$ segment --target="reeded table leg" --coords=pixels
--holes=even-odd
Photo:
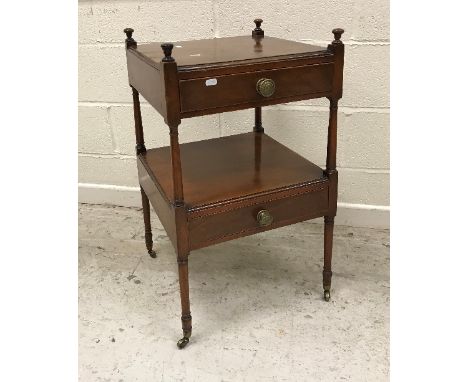
[[[324,220],[325,224],[324,231],[324,260],[323,277],[323,281],[324,297],[325,301],[330,301],[330,295],[332,272],[331,268],[333,238],[334,220],[334,216],[325,216]]]
[[[150,207],[149,200],[144,190],[140,187],[142,199],[143,215],[144,219],[145,233],[145,241],[147,250],[149,255],[153,258],[157,257],[156,253],[153,249],[153,245],[151,225],[150,218]]]
[[[177,345],[179,349],[184,348],[188,343],[191,336],[192,330],[192,319],[190,309],[189,292],[188,269],[188,255],[178,258],[178,266],[179,278],[180,294],[182,311],[181,320],[182,321],[183,337],[178,341]]]

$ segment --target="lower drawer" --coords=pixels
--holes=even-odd
[[[328,209],[328,186],[324,185],[323,187],[310,192],[254,204],[194,218],[189,220],[189,240],[191,249],[196,249],[236,238],[253,234],[310,219],[325,215]]]

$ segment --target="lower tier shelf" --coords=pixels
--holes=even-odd
[[[190,249],[196,249],[216,243],[325,215],[329,209],[329,181],[322,169],[265,134],[252,132],[238,135],[183,144],[180,145],[185,207],[186,212]],[[169,146],[150,150],[138,156],[139,183],[145,191],[172,241],[176,244],[176,232],[173,193],[171,155]]]

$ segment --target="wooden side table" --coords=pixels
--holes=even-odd
[[[261,27],[262,19],[256,19],[252,36],[229,37],[171,43],[138,45],[132,36],[133,29],[126,28],[126,50],[129,81],[133,94],[137,160],[142,199],[146,246],[150,255],[154,257],[150,220],[150,201],[177,252],[182,316],[183,337],[178,343],[179,348],[185,347],[191,335],[192,327],[189,298],[188,259],[191,251],[221,242],[323,216],[325,221],[323,284],[325,301],[330,300],[332,246],[334,218],[336,214],[338,174],[336,168],[337,126],[337,104],[342,94],[344,46],[340,39],[344,29],[333,29],[334,39],[326,48],[265,36]],[[322,169],[273,139],[263,131],[261,106],[270,105],[326,96],[330,102],[326,170]],[[178,127],[182,119],[255,107],[254,132],[184,144],[179,144]],[[169,128],[170,147],[146,149],[144,141],[139,93],[163,116]]]

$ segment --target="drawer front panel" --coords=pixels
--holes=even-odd
[[[180,81],[180,91],[181,113],[215,108],[266,101],[278,100],[278,104],[289,97],[308,95],[322,95],[332,90],[333,62],[289,68],[285,68],[221,76],[213,78],[202,78]],[[257,83],[263,79],[268,79],[274,81],[274,93],[268,97],[262,96],[257,90]]]
[[[189,227],[190,245],[191,249],[195,249],[204,247],[213,244],[291,224],[325,215],[328,208],[328,186],[323,187],[314,191],[267,202],[259,203],[214,214],[195,218],[189,221]],[[267,214],[263,213],[258,216],[260,211],[267,211]],[[262,225],[259,220],[263,222],[269,225]]]

